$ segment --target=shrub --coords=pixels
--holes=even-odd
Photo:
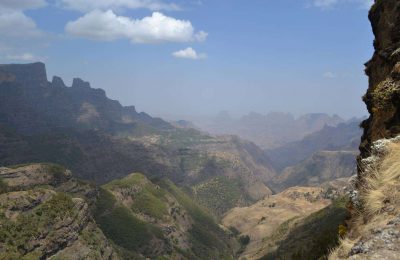
[[[239,237],[239,241],[241,245],[246,246],[250,243],[250,237],[247,235],[243,235]]]
[[[339,225],[338,229],[338,233],[341,238],[343,238],[347,233],[347,227],[341,224],[342,225]]]
[[[1,178],[0,179],[0,194],[4,193],[8,191],[8,186],[5,181]]]

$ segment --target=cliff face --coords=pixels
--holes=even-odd
[[[380,139],[394,137],[400,134],[400,2],[396,0],[378,0],[372,8],[369,15],[375,37],[374,46],[375,52],[371,60],[366,63],[366,73],[369,77],[369,87],[367,92],[363,98],[370,114],[370,117],[362,123],[364,131],[360,148],[361,153],[358,161],[370,155],[370,148],[373,142]]]
[[[0,167],[0,174],[0,259],[45,259],[49,258],[60,259],[119,259],[110,243],[96,224],[91,215],[89,208],[96,198],[97,191],[94,187],[71,178],[71,173],[60,166],[44,164],[33,164],[10,168]]]
[[[44,87],[48,85],[46,72],[44,63],[33,63],[31,64],[22,64],[0,65],[0,84],[4,82],[16,82],[22,85],[34,87],[35,86]],[[31,73],[26,73],[28,71]]]
[[[360,147],[361,154],[358,158],[358,178],[356,182],[356,188],[350,195],[352,203],[350,208],[353,213],[349,232],[343,239],[341,245],[331,254],[330,259],[398,259],[400,254],[400,223],[399,219],[400,211],[399,194],[400,186],[399,165],[400,151],[399,139],[400,129],[400,2],[396,0],[376,0],[369,14],[375,38],[374,44],[375,50],[373,57],[366,65],[366,72],[369,77],[369,86],[364,99],[371,116],[361,124],[364,130]]]
[[[107,98],[104,90],[91,88],[90,84],[78,78],[74,79],[71,87],[67,87],[60,77],[54,77],[51,83],[47,79],[45,64],[41,63],[33,63],[31,64],[16,64],[0,65],[0,122],[15,129],[18,133],[29,135],[48,133],[60,130],[60,128],[71,128],[78,130],[94,129],[113,134],[122,134],[145,126],[149,128],[164,129],[173,129],[171,125],[164,121],[136,111],[134,107],[124,107],[117,101]]]

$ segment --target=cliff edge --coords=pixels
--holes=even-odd
[[[362,123],[364,133],[361,140],[359,161],[371,155],[371,146],[373,142],[383,138],[392,138],[400,134],[400,2],[396,0],[377,0],[371,9],[369,15],[375,37],[374,44],[375,51],[371,60],[366,63],[366,73],[369,78],[369,87],[363,99],[371,116]]]
[[[342,241],[340,246],[330,254],[329,259],[399,259],[400,253],[400,122],[400,0],[376,0],[371,9],[369,15],[375,37],[374,44],[375,51],[371,60],[366,63],[366,73],[369,78],[369,87],[363,99],[371,116],[361,124],[364,130],[361,142],[358,160],[358,176],[354,183],[354,190],[350,193],[351,202],[349,206],[352,216],[349,222],[348,231],[342,233]]]

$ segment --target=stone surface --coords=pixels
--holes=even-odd
[[[369,86],[367,92],[363,98],[370,114],[370,117],[362,123],[364,131],[360,148],[361,154],[358,161],[370,156],[370,148],[373,142],[383,138],[391,138],[400,134],[400,80],[398,76],[400,57],[400,2],[395,0],[377,0],[375,4],[371,9],[369,16],[375,37],[374,45],[375,51],[371,60],[366,63],[366,73],[369,77]]]
[[[60,166],[40,164],[33,164],[12,168],[0,168],[0,178],[3,184],[0,190],[0,259],[119,259],[112,246],[93,220],[89,207],[90,198],[85,197],[83,190],[88,190],[87,184],[81,183],[82,189],[76,189],[76,180],[71,178],[71,173]],[[75,185],[75,189],[65,188]],[[72,192],[66,194],[67,190]]]

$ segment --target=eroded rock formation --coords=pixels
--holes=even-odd
[[[366,73],[369,78],[369,87],[363,99],[367,106],[370,117],[362,123],[364,131],[360,148],[361,153],[358,161],[369,156],[371,151],[370,147],[374,141],[384,138],[391,138],[400,134],[400,2],[396,0],[378,0],[371,9],[369,16],[375,38],[374,45],[375,51],[371,60],[366,63]]]

